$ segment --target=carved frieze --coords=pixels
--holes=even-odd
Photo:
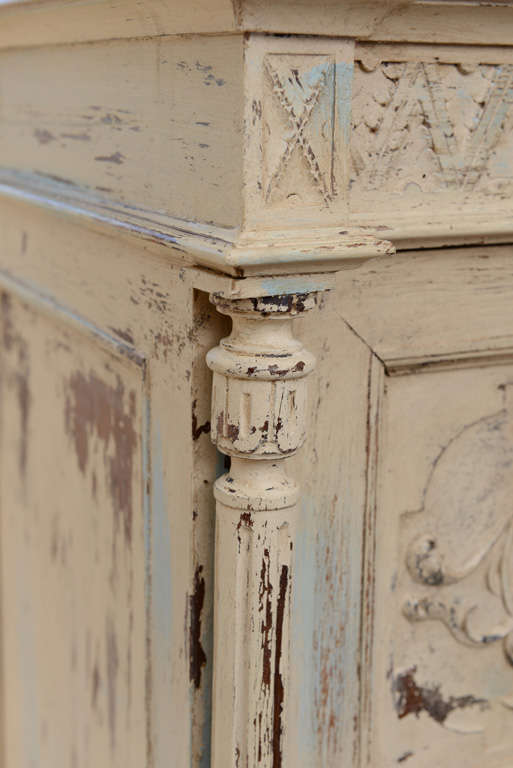
[[[414,61],[384,62],[362,60],[356,64],[353,91],[351,158],[351,209],[362,212],[371,199],[377,201],[380,207],[390,207],[394,199],[401,199],[405,212],[424,204],[436,207],[432,197],[442,194],[445,200],[460,206],[481,198],[506,198],[513,188],[513,64],[489,65],[470,63],[447,63]]]
[[[249,232],[263,226],[278,230],[311,227],[331,229],[338,236],[384,234],[404,240],[442,236],[451,238],[472,237],[480,231],[499,238],[509,227],[513,181],[513,58],[509,51],[449,50],[439,47],[366,44],[320,38],[253,37],[248,41],[246,66],[248,84],[245,116],[248,138],[244,160],[245,220]]]
[[[337,194],[336,180],[333,173],[334,147],[335,89],[335,60],[333,56],[270,54],[264,58],[265,73],[267,77],[264,100],[264,115],[268,132],[278,140],[266,142],[264,157],[265,168],[264,195],[267,203],[284,203],[288,198],[299,196],[298,188],[305,182],[305,199],[311,199],[329,205]]]

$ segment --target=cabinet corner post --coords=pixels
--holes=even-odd
[[[302,445],[305,435],[307,375],[314,369],[315,359],[292,334],[292,320],[315,306],[317,293],[308,293],[230,300],[211,297],[219,311],[232,317],[232,333],[207,355],[207,362],[213,373],[212,412],[212,438],[220,451],[232,457],[230,470],[217,480],[215,487],[216,507],[213,724],[212,768],[288,768],[287,725],[289,702],[289,676],[290,611],[294,577],[294,546],[299,487],[285,472],[286,459]]]

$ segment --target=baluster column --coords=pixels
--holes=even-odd
[[[315,305],[316,294],[290,294],[271,297],[235,300],[212,298],[219,311],[232,317],[232,333],[207,355],[207,363],[213,372],[212,437],[220,451],[231,456],[231,469],[216,482],[216,526],[213,735],[212,768],[287,768],[287,723],[289,680],[290,613],[294,567],[294,542],[299,488],[285,472],[285,460],[301,446],[305,436],[306,377],[314,367],[314,358],[293,335],[291,321]]]

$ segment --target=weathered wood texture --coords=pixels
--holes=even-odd
[[[2,220],[2,280],[5,295],[2,432],[3,488],[18,514],[3,518],[4,585],[19,572],[12,594],[3,594],[3,610],[13,617],[4,645],[4,660],[16,660],[23,648],[12,633],[22,621],[25,639],[34,631],[34,653],[47,654],[50,642],[67,662],[57,677],[37,679],[37,698],[27,691],[33,675],[17,676],[15,662],[3,670],[14,693],[5,716],[8,751],[36,749],[53,757],[63,738],[52,713],[66,707],[68,749],[76,748],[79,761],[95,755],[97,765],[112,765],[143,753],[138,741],[128,755],[135,722],[155,765],[197,765],[208,765],[208,708],[211,655],[213,508],[210,496],[214,470],[206,396],[209,376],[202,356],[227,329],[203,292],[192,294],[188,275],[151,256],[152,274],[147,276],[148,252],[93,232],[81,239],[82,229],[64,220],[52,228],[53,215],[18,204],[4,205]],[[405,254],[386,259],[338,277],[338,287],[309,318],[296,322],[295,333],[319,360],[312,378],[306,446],[292,462],[291,474],[301,479],[305,493],[298,511],[295,539],[295,593],[291,619],[289,739],[292,764],[349,767],[406,761],[423,768],[458,748],[461,766],[507,766],[510,671],[500,638],[483,644],[474,623],[448,630],[439,619],[414,622],[404,616],[408,601],[463,601],[480,621],[481,637],[507,633],[509,614],[500,615],[505,538],[492,532],[507,529],[507,466],[502,471],[494,450],[509,460],[503,386],[510,381],[510,309],[513,300],[509,246]],[[100,431],[86,420],[87,470],[82,475],[74,435],[67,432],[65,384],[77,370],[89,385],[91,369],[123,425],[130,414],[129,391],[136,391],[133,428],[140,458],[133,463],[133,540],[128,551],[123,524],[116,534],[116,495],[111,495],[109,474],[116,455],[113,437],[104,447]],[[431,584],[412,576],[408,549],[424,533],[436,536],[441,553],[464,526],[470,548],[470,567],[457,565],[454,584]],[[85,677],[86,659],[73,651],[73,635],[86,625],[98,642],[100,676],[117,651],[115,751],[111,751],[108,709],[108,675],[98,683],[97,716],[92,703],[94,677]],[[130,606],[120,580],[113,582],[123,599],[111,592],[112,544],[118,542],[118,578],[128,585],[131,566],[143,581],[134,581],[132,641],[146,660],[132,656],[131,696],[121,669],[127,670],[127,635],[121,630],[108,651],[105,616],[128,623]],[[472,472],[478,497],[486,468],[496,526],[480,532],[480,512],[466,480],[455,482],[461,463]],[[102,574],[95,567],[85,590],[77,570],[96,546],[104,546],[106,588],[92,604],[90,596]],[[47,528],[45,498],[54,498],[62,471],[81,490],[53,504]],[[47,731],[31,708],[15,723],[15,703],[26,695],[48,713]],[[34,617],[36,593],[46,612],[63,610],[55,596],[76,607],[50,624]],[[143,538],[145,477],[150,480],[147,513],[152,523],[148,561]],[[449,494],[454,501],[449,517],[432,500]],[[16,590],[25,589],[30,599],[20,617]],[[98,530],[88,525],[99,502],[110,514],[97,517]],[[84,710],[64,706],[68,696],[83,697]],[[163,435],[191,435],[188,449]],[[82,724],[89,723],[89,753],[80,737]],[[137,681],[148,691],[148,712],[144,708]],[[39,503],[33,506],[22,496],[33,488]],[[447,370],[422,375],[424,369],[442,363]],[[45,449],[50,432],[58,460]],[[73,393],[70,389],[68,426],[73,423]],[[72,759],[63,748],[53,764]],[[19,729],[22,724],[35,735],[31,743]],[[36,281],[43,301],[31,301]],[[151,658],[151,688],[143,681]],[[500,442],[482,441],[481,428]],[[34,456],[47,457],[40,473]],[[55,540],[52,513],[59,514]],[[67,580],[51,573],[66,568]],[[45,411],[40,397],[56,405]],[[92,497],[94,468],[98,501]],[[134,720],[126,720],[128,700]],[[44,628],[47,646],[38,645]],[[484,573],[490,567],[490,593]],[[120,399],[118,374],[125,392]]]
[[[209,435],[206,353],[222,332],[223,323],[204,293],[194,293],[189,275],[153,258],[150,271],[144,249],[81,229],[63,220],[55,230],[51,215],[16,204],[1,207],[2,354],[2,603],[6,630],[3,652],[5,742],[2,760],[6,768],[43,764],[111,766],[115,765],[206,766],[209,762],[213,529],[214,517],[212,486],[217,469]],[[212,277],[209,289],[222,287]]]
[[[119,356],[117,349],[33,310],[4,287],[0,297],[2,317],[2,412],[1,453],[2,525],[1,529],[4,732],[3,764],[7,766],[96,764],[118,766],[141,766],[145,759],[145,578],[142,450],[145,425],[144,365]]]
[[[452,366],[475,365],[488,359],[507,360],[513,348],[513,312],[512,291],[513,271],[511,246],[482,247],[404,253],[365,265],[357,272],[338,276],[338,294],[345,319],[385,363],[389,372],[415,367],[443,364]]]
[[[511,600],[511,468],[510,385],[513,369],[510,365],[469,370],[453,370],[394,378],[388,385],[383,408],[376,506],[375,600],[372,604],[374,641],[373,665],[367,671],[373,692],[371,738],[367,765],[391,764],[402,761],[417,767],[445,763],[449,757],[454,766],[507,766],[512,758],[511,715],[513,684],[511,633],[513,626]]]
[[[238,37],[194,37],[111,42],[100,44],[1,51],[0,56],[0,87],[2,91],[2,119],[0,123],[0,164],[5,167],[34,172],[62,180],[66,186],[82,188],[85,193],[148,211],[228,226],[238,224],[241,216],[242,98],[242,39]]]
[[[513,170],[513,59],[511,48],[473,45],[379,44],[318,36],[182,36],[0,51],[3,120],[0,125],[0,191],[77,213],[162,243],[178,258],[238,275],[336,270],[393,250],[389,241],[399,247],[511,241]],[[80,87],[76,87],[76,69],[81,71]]]
[[[316,295],[291,294],[234,301],[214,299],[219,311],[232,317],[232,333],[206,356],[213,373],[212,415],[212,439],[222,452],[232,457],[229,471],[217,480],[215,487],[216,507],[213,726],[212,767],[241,765],[282,766],[293,765],[294,737],[289,728],[291,701],[290,668],[290,617],[295,575],[295,540],[299,486],[285,474],[284,460],[293,455],[305,440],[306,378],[314,366],[314,357],[292,336],[291,321],[314,307]]]
[[[304,448],[292,461],[291,475],[301,478],[303,491],[297,528],[291,658],[294,709],[291,718],[291,742],[294,746],[292,765],[322,765],[331,768],[352,768],[359,765],[359,737],[362,660],[360,646],[362,614],[361,589],[364,561],[364,524],[369,497],[367,474],[373,448],[372,425],[374,417],[376,381],[380,375],[380,367],[370,351],[345,324],[338,294],[334,292],[321,302],[317,316],[298,321],[295,332],[318,359],[310,387],[307,439]]]
[[[392,765],[509,768],[511,753],[513,599],[511,584],[512,355],[513,7],[468,1],[243,0],[235,3],[0,2],[0,445],[2,668],[2,756],[4,768],[65,767],[226,768],[387,768]],[[334,288],[308,320],[294,321],[295,338],[267,315],[297,308],[298,296]],[[296,338],[318,358],[304,429],[304,378],[313,362]],[[306,438],[303,452],[289,462],[303,492],[275,466]],[[227,324],[207,299],[240,316],[229,339]],[[209,414],[211,374],[205,361],[214,371],[213,421]],[[214,542],[214,483],[217,474],[217,530]],[[210,436],[234,461],[229,469]]]
[[[312,461],[324,482],[318,490],[322,513],[314,532],[328,525],[327,555],[311,533],[306,548],[315,565],[306,585],[316,584],[310,605],[319,611],[335,580],[340,589],[334,606],[306,624],[316,638],[297,667],[308,679],[299,701],[313,707],[298,718],[298,740],[310,738],[311,755],[323,754],[326,766],[391,765],[407,761],[421,768],[450,761],[462,766],[507,766],[511,750],[509,722],[513,681],[511,669],[510,545],[511,437],[509,413],[511,372],[510,313],[513,285],[509,272],[510,248],[484,248],[405,254],[370,264],[353,275],[340,275],[338,291],[329,296],[317,348],[312,336],[316,323],[301,326],[300,335],[319,358],[319,378],[327,361],[323,399],[311,403],[313,419],[326,408],[331,420],[329,426],[315,421],[324,439],[310,433],[314,444],[298,457],[298,474],[305,476]],[[333,714],[316,733],[321,708],[311,706],[319,689],[328,703],[344,689],[341,681],[348,672],[348,649],[340,641],[358,623],[361,635],[355,639],[353,668],[359,673]],[[333,347],[345,352],[350,339],[355,348],[343,380],[354,377],[353,408],[344,421],[332,417],[347,398],[337,397]],[[349,517],[327,517],[324,495],[331,486],[346,501]],[[353,567],[362,580],[356,607],[350,601]],[[319,664],[318,632],[326,638],[325,656],[332,664]],[[366,435],[365,457],[355,450],[355,434]],[[326,481],[321,469],[333,460],[336,479]],[[351,724],[356,729],[337,745],[334,736]],[[302,619],[308,603],[304,599],[293,614],[293,623]],[[364,488],[359,495],[350,489],[357,477]],[[325,441],[331,430],[337,432],[335,448]],[[331,573],[329,554],[335,546],[338,554]],[[329,619],[337,617],[338,639]],[[357,349],[362,357],[362,368],[356,369]],[[336,524],[342,525],[337,549]],[[344,546],[351,547],[346,559],[341,555]],[[336,454],[347,444],[348,456]],[[352,701],[358,711],[345,710]]]

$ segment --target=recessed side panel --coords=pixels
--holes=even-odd
[[[147,743],[145,701],[146,652],[143,453],[144,403],[144,368],[140,362],[126,359],[114,343],[107,345],[84,329],[59,321],[18,299],[15,293],[3,288],[0,293],[1,329],[1,423],[0,442],[2,653],[4,736],[3,764],[8,768],[27,766],[94,766],[98,768],[140,768],[146,764]]]

